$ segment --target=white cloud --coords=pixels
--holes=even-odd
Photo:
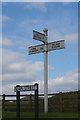
[[[27,49],[30,44],[31,46],[31,43],[28,39],[19,37],[20,36],[8,36],[10,37],[5,37],[1,38],[0,36],[0,46],[6,47],[5,46],[10,48],[13,47],[13,48],[17,47],[17,48],[22,50],[23,49]]]
[[[16,40],[15,43],[18,47],[18,48],[22,50],[25,49],[25,50],[29,48],[28,47],[32,44],[33,44],[33,42],[25,38],[21,38],[21,37],[16,36],[11,38]]]
[[[50,38],[48,39],[51,41],[62,39],[64,39],[64,37],[62,37],[62,35],[56,30],[50,30],[49,35]]]
[[[10,85],[3,86],[2,91],[3,95],[4,93],[7,94],[14,94],[14,85],[12,84],[8,84]],[[10,97],[9,99],[11,99]]]
[[[2,38],[2,46],[13,46],[14,44],[12,41],[7,38]],[[1,46],[1,42],[0,44]]]
[[[69,2],[65,1],[67,2],[63,2],[63,5],[69,5],[71,3]]]
[[[0,31],[3,31],[2,30],[2,15],[0,13]],[[1,33],[2,33],[3,32],[1,32]]]
[[[63,35],[59,32],[56,30],[51,30],[49,36],[50,36],[49,40],[52,41],[56,40],[54,41],[63,40],[64,40],[68,43],[71,44],[77,42],[78,42],[78,34],[76,33],[72,33]]]
[[[0,46],[2,46],[2,37],[0,35]]]
[[[33,2],[32,3],[28,3],[26,6],[25,4],[25,8],[32,10],[33,9],[39,9],[44,12],[48,11],[47,10],[46,6],[44,2],[42,3],[37,2]]]
[[[8,50],[4,50],[3,48],[2,60],[3,58],[3,63],[2,65],[3,69],[2,74],[3,72],[3,83],[4,85],[9,84],[13,83],[12,82],[16,84],[19,83],[25,83],[26,81],[29,82],[36,81],[37,77],[37,73],[40,72],[42,72],[44,69],[44,63],[42,62],[41,61],[32,63],[32,61],[26,60],[26,56],[22,54],[15,52],[10,51]],[[49,69],[53,69],[52,68],[49,64],[48,68],[49,66]]]
[[[0,15],[0,22],[2,22],[3,20],[3,22],[7,21],[11,21],[12,19],[9,17],[5,15]]]
[[[13,20],[11,18],[5,15],[2,16],[2,21],[5,22],[7,22]]]
[[[39,19],[35,19],[31,20],[33,23],[41,23],[41,20]]]
[[[0,22],[2,22],[2,15],[0,13]]]
[[[1,15],[0,13],[0,30],[2,34],[2,22],[9,22],[13,20],[9,17],[5,15]],[[4,24],[3,23],[3,25],[4,25]]]
[[[39,84],[39,90],[42,94],[44,90],[44,77],[37,79],[38,72],[43,72],[44,68],[43,62],[40,62],[42,61],[32,63],[31,61],[27,60],[25,55],[18,53],[7,50],[3,50],[3,72],[2,70],[3,74],[3,93],[11,93],[12,90],[14,94],[14,92],[13,87],[17,84],[22,84],[20,85],[29,84],[35,84],[33,83],[38,82]],[[76,70],[74,71],[73,71],[66,73],[66,75],[60,77],[54,78],[56,79],[52,78],[54,79],[49,78],[48,83],[49,91],[48,89],[49,93],[53,92],[66,91],[73,91],[78,89],[78,71]],[[49,67],[50,70],[51,68],[51,66],[47,66]],[[0,76],[1,78],[1,74]]]
[[[70,34],[64,35],[64,39],[69,43],[79,42],[78,41],[78,34],[76,33],[72,33],[74,34]]]
[[[57,77],[54,79],[55,78],[51,79],[49,77],[48,84],[48,93],[64,92],[75,91],[79,90],[78,89],[78,71],[76,70],[72,71],[71,71],[67,73],[63,76],[59,77]],[[38,80],[39,87],[39,91],[40,93],[44,93],[44,79],[42,78],[43,79]]]
[[[77,91],[78,89],[78,72],[76,71],[72,71],[67,73],[65,73],[67,74],[61,77],[58,77],[54,79],[53,77],[53,79],[49,79],[48,82],[48,93],[64,92]],[[35,81],[36,80],[29,82],[31,81],[25,81],[25,85],[30,85],[31,83],[31,85],[35,84],[36,81],[39,85],[39,93],[44,93],[44,82],[43,77],[42,79]],[[16,84],[11,82],[11,83],[4,85],[3,86],[3,93],[8,94],[6,93],[10,94],[14,94],[14,87]],[[17,84],[24,85],[24,82],[20,83],[20,82]]]
[[[73,91],[78,90],[78,71],[76,70],[74,71],[72,71],[65,74],[67,75],[60,77],[55,78],[57,79],[50,79],[49,82],[49,88],[50,90],[48,91],[52,91],[52,90],[56,92],[57,90],[57,92],[62,91]]]

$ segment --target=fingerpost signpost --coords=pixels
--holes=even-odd
[[[49,43],[48,42],[48,37],[47,39],[48,35],[48,29],[44,28],[43,32],[45,32],[43,34],[34,30],[33,31],[33,39],[38,40],[44,43],[44,44],[39,45],[35,46],[33,46],[29,47],[29,55],[43,52],[44,54],[44,112],[47,113],[48,111],[48,60],[47,62],[48,55],[48,51],[56,50],[65,48],[65,40],[61,40]]]

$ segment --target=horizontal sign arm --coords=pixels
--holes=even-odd
[[[17,87],[17,85],[14,89],[15,92],[20,91],[30,91],[37,90],[37,86],[35,85],[29,85],[27,86],[21,86]]]
[[[37,53],[44,52],[44,44],[40,45],[34,46],[29,47],[29,55]]]
[[[47,43],[46,51],[50,51],[54,50],[61,49],[65,48],[65,40],[59,40],[61,41],[50,42],[52,43]],[[45,47],[44,44],[40,44],[42,45],[33,46],[29,47],[29,55],[43,52],[45,51]]]

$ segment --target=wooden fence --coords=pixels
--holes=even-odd
[[[48,94],[48,102],[49,100],[48,105],[49,112],[70,112],[68,111],[73,112],[77,112],[79,108],[78,107],[78,103],[80,103],[80,96],[79,98],[80,92],[78,91],[74,92],[66,92],[62,93],[62,92],[52,94]],[[0,96],[2,99],[2,110],[5,111],[16,111],[16,100],[16,95],[8,95],[2,94],[4,95],[0,95]],[[26,111],[30,112],[28,111],[33,112],[34,110],[34,95],[32,94],[28,95],[21,95],[19,96],[25,98],[23,99],[20,100],[21,104],[21,111]],[[44,94],[39,94],[39,111],[42,112],[44,111]],[[13,98],[11,97],[15,98],[13,101],[13,99],[9,99],[9,98]],[[26,98],[23,97],[27,97],[27,100]]]

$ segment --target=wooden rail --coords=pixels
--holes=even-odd
[[[55,111],[56,107],[60,112],[63,112],[65,107],[69,109],[70,109],[72,105],[72,109],[77,110],[78,110],[78,102],[80,99],[80,97],[77,96],[80,94],[80,91],[76,91],[74,92],[65,92],[61,93],[63,92],[55,93],[48,94],[48,96],[52,96],[50,97],[49,98],[49,111]],[[11,99],[11,97],[17,98],[16,97],[16,95],[8,95],[2,94],[4,95],[0,95],[1,98],[2,96],[2,110],[4,111],[10,109],[7,107],[11,105],[15,110],[16,108],[16,99],[14,100],[15,99]],[[20,95],[20,97],[28,97],[28,99],[27,100],[23,99],[22,98],[20,102],[23,103],[26,101],[26,102],[30,102],[28,104],[29,108],[25,108],[25,110],[30,110],[30,111],[34,110],[33,103],[34,105],[34,97],[33,99],[34,94],[27,95],[25,93],[24,95]],[[39,97],[39,102],[40,100],[39,105],[39,109],[43,111],[44,107],[43,108],[44,104],[44,98],[41,98],[41,96],[44,97],[44,94],[40,94],[38,95]],[[69,95],[67,96],[73,95],[72,99],[71,97],[66,97],[65,99],[64,95]],[[56,100],[55,102],[55,97],[53,97],[53,100],[51,97],[53,96],[58,96],[58,98]],[[70,101],[74,102],[73,103],[74,104],[69,104],[69,101],[71,103]],[[25,105],[23,104],[21,104],[21,107]],[[10,99],[6,99],[6,98],[10,98]],[[65,104],[66,102],[67,104],[68,105]]]

